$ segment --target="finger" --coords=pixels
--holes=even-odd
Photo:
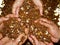
[[[28,37],[29,41],[34,45],[34,42],[32,38],[30,37]]]
[[[19,45],[20,45],[24,44],[27,39],[27,36],[24,36],[20,39],[23,40],[19,42]]]
[[[27,28],[25,28],[25,34],[28,35],[29,31],[29,29]]]
[[[1,33],[0,34],[0,39],[3,37]]]
[[[3,24],[2,22],[0,26],[0,31],[1,31],[4,25]]]
[[[46,43],[39,41],[33,36],[32,37],[34,40],[36,44],[37,45],[53,45],[53,43]]]
[[[6,20],[8,20],[8,18],[2,17],[0,19],[0,23],[1,23]]]
[[[0,40],[0,44],[3,45],[9,41],[10,39],[7,37],[4,38]]]
[[[15,0],[15,1],[12,8],[12,12],[13,14],[17,14],[18,16],[19,9],[22,4],[24,1],[25,0]]]
[[[37,40],[35,36],[31,35],[31,36],[34,40],[36,45],[46,45],[46,44],[42,42]]]
[[[6,18],[13,17],[14,17],[14,14],[7,14],[9,15],[5,16]]]
[[[53,45],[53,43],[52,42],[48,43],[49,42],[43,42],[47,45]]]
[[[9,14],[6,16],[5,17],[9,19],[11,17],[19,17],[17,15],[13,14]]]
[[[39,21],[40,24],[46,27],[50,28],[53,27],[49,24],[45,22],[41,21]]]
[[[53,43],[49,43],[48,45],[55,45]]]
[[[26,42],[24,41],[28,38],[24,35],[26,34],[22,34],[19,36],[18,37],[18,38],[13,42],[17,45],[18,43],[21,44],[24,42]]]
[[[38,41],[35,36],[31,35],[31,37],[35,40],[33,41],[37,44],[35,45],[39,45],[38,42]]]
[[[41,16],[42,14],[43,16],[43,5],[41,0],[33,0],[33,1],[38,8],[39,8]]]
[[[33,38],[35,45],[40,45],[39,41],[37,40],[35,36],[31,35],[32,39]]]
[[[56,33],[58,33],[53,30],[52,29],[53,29],[52,25],[45,23],[46,22],[47,22],[51,23],[49,21],[42,19],[42,20],[46,21],[44,22],[42,21],[40,21],[40,25],[41,24],[49,28],[50,28],[50,30],[48,30],[50,34],[54,36],[54,35],[57,36]],[[59,40],[52,37],[51,38],[53,42],[57,42]]]
[[[56,27],[56,24],[52,21],[51,21],[48,19],[44,18],[40,18],[40,21],[42,21],[46,23],[51,25],[52,26]]]
[[[60,40],[58,39],[57,39],[51,36],[51,40],[55,43],[56,43]]]
[[[20,10],[19,6],[16,7],[15,16],[18,17],[19,13],[19,8]]]
[[[3,45],[15,45],[12,40],[9,40],[8,42]]]
[[[10,19],[8,18],[2,17],[3,22],[4,21]]]
[[[49,24],[53,24],[53,22],[45,18],[41,18],[38,20],[45,22]]]
[[[40,45],[46,45],[46,44],[40,41]]]
[[[59,32],[57,28],[56,30],[55,27],[51,27],[53,26],[42,21],[40,21],[40,24],[43,25],[48,28],[49,29],[47,29],[50,34],[56,38],[60,38],[58,37],[58,33],[56,32]],[[55,30],[54,31],[54,29],[55,29]]]

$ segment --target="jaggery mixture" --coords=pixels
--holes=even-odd
[[[48,32],[46,27],[42,26],[39,22],[35,23],[34,21],[40,18],[41,17],[40,14],[39,10],[36,5],[31,1],[33,0],[25,0],[25,1],[21,7],[20,8],[19,17],[23,20],[24,20],[25,23],[26,21],[25,25],[26,23],[28,30],[29,28],[29,35],[33,34],[34,35],[35,35],[38,40],[50,42],[51,40],[50,41],[50,36]],[[22,16],[22,17],[21,18],[21,16]],[[49,39],[49,40],[48,41],[48,39]]]
[[[31,0],[25,0],[22,6],[20,7],[19,17],[22,20],[19,22],[19,21],[18,22],[16,18],[11,18],[9,20],[2,22],[4,23],[4,27],[3,30],[1,32],[3,34],[3,36],[6,36],[7,35],[8,37],[10,37],[10,38],[14,38],[14,39],[17,38],[20,33],[24,32],[25,28],[29,29],[29,34],[28,35],[31,35],[32,34],[32,35],[35,35],[37,39],[42,41],[47,41],[47,42],[50,42],[50,36],[49,33],[47,33],[47,28],[41,25],[40,25],[40,23],[37,22],[37,23],[33,22],[41,17],[39,12],[39,10],[36,5]],[[47,33],[47,34],[46,33]],[[49,39],[49,40],[48,40]]]
[[[36,23],[34,21],[42,17],[40,15],[39,9],[37,8],[37,6],[33,3],[32,0],[25,0],[22,6],[20,7],[20,11],[19,11],[19,17],[21,19],[21,21],[17,21],[16,18],[11,18],[9,20],[3,22],[4,23],[4,27],[3,30],[1,32],[3,34],[3,36],[8,36],[9,38],[13,38],[16,39],[19,36],[20,33],[24,33],[25,28],[28,28],[29,29],[29,35],[31,35],[31,34],[34,35],[37,39],[44,42],[44,41],[50,42],[51,41],[49,32],[47,31],[47,28],[39,23],[39,22]],[[44,8],[44,17],[48,18],[52,20],[55,17],[55,18],[58,18],[58,16],[56,17],[53,15],[54,12],[53,12],[55,10],[56,6],[53,6],[53,5],[57,5],[58,4],[58,1],[55,0],[57,3],[54,2],[52,6],[51,3],[54,1],[51,1],[51,3],[49,1],[43,1],[43,3],[45,8]],[[3,11],[4,10],[4,8],[2,10],[3,11],[2,15],[5,15],[11,13],[11,9],[12,7],[10,7],[9,9],[7,8],[6,11]],[[12,6],[13,3],[14,3],[14,0],[12,0],[11,5],[10,6]],[[58,20],[57,21],[56,20],[54,22],[57,23]],[[46,12],[47,9],[48,13]],[[48,3],[50,3],[49,5]],[[9,10],[7,11],[7,9]],[[53,15],[52,17],[51,15]],[[53,9],[51,10],[51,9]],[[8,11],[10,11],[8,12]],[[12,22],[14,22],[12,23]],[[6,1],[6,0],[5,0]],[[47,2],[47,3],[46,2]],[[7,6],[8,7],[8,6]],[[53,7],[52,7],[53,6]],[[7,12],[6,11],[7,11]],[[22,25],[21,25],[22,24]],[[8,27],[8,28],[7,27]],[[5,30],[5,31],[4,31]]]
[[[22,33],[24,33],[24,28],[26,27],[22,26],[21,22],[16,19],[18,18],[10,18],[9,20],[2,22],[4,23],[4,27],[3,27],[2,31],[0,31],[1,34],[2,32],[3,36],[8,36],[8,37],[16,39],[18,36],[19,35]]]

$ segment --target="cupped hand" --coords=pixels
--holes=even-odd
[[[53,45],[53,43],[50,43],[39,41],[38,40],[34,35],[30,35],[28,38],[33,45]]]
[[[1,39],[0,41],[0,45],[19,45],[17,44],[22,45],[24,43],[27,37],[26,38],[25,34],[20,34],[17,39],[13,40],[9,39],[7,36]],[[21,41],[22,39],[22,37],[24,37],[23,41]]]
[[[27,36],[23,33],[19,35],[17,39],[13,40],[11,39],[7,36],[3,37],[3,36],[0,32],[0,45],[18,45],[19,42],[19,45],[22,45],[25,41],[27,38]],[[9,19],[11,17],[12,18],[16,17],[16,16],[12,14],[8,14],[7,16],[3,17],[0,18],[0,31],[2,29],[4,25],[3,26],[3,21],[5,21]],[[21,42],[22,37],[24,37],[23,41]],[[17,17],[19,21],[21,20]]]
[[[19,9],[22,5],[24,1],[25,0],[15,0],[15,1],[12,7],[12,13],[18,15],[19,11]]]
[[[41,0],[33,0],[34,4],[38,7],[40,11],[40,15],[43,16],[43,4]]]
[[[47,31],[50,33],[52,42],[48,43],[49,42],[44,42],[38,41],[34,35],[31,35],[29,38],[29,39],[32,43],[34,45],[54,45],[53,42],[56,43],[59,41],[60,37],[60,30],[59,30],[57,25],[55,24],[53,24],[55,23],[45,18],[41,18],[37,20],[36,19],[35,23],[38,22],[42,25],[43,25],[49,29]]]
[[[45,18],[40,18],[40,19],[35,21],[35,22],[39,21],[40,24],[43,25],[49,29],[47,30],[51,35],[51,40],[56,43],[57,42],[59,41],[60,37],[60,30],[59,30],[57,25],[55,24],[53,24],[55,23]]]

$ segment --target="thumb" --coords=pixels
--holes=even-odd
[[[18,38],[13,42],[17,45],[18,43],[20,45],[24,43],[27,38],[28,37],[24,35],[26,34],[22,34],[18,36]]]

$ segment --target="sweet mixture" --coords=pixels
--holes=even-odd
[[[11,39],[16,39],[20,34],[24,33],[25,35],[27,35],[27,38],[29,35],[34,35],[37,38],[37,40],[44,42],[45,40],[46,42],[51,42],[50,35],[49,32],[47,31],[47,27],[44,26],[39,23],[39,21],[35,22],[36,20],[39,20],[42,17],[40,13],[40,11],[39,8],[34,4],[34,2],[32,2],[32,0],[25,0],[21,6],[21,7],[19,7],[19,12],[18,13],[19,14],[18,17],[9,17],[9,19],[5,21],[3,21],[3,27],[2,30],[0,30],[0,33],[2,33],[3,37],[8,36],[9,38],[11,38]],[[14,3],[14,1],[12,1],[10,6],[12,6],[13,3]],[[43,16],[44,18],[48,18],[49,17]],[[11,7],[10,7],[10,13],[11,13]],[[27,33],[25,31],[27,29],[28,32]],[[5,14],[6,15],[6,13],[5,12],[3,14]],[[7,14],[9,14],[7,13]],[[3,8],[4,9],[4,8]],[[6,10],[5,11],[6,11]]]

